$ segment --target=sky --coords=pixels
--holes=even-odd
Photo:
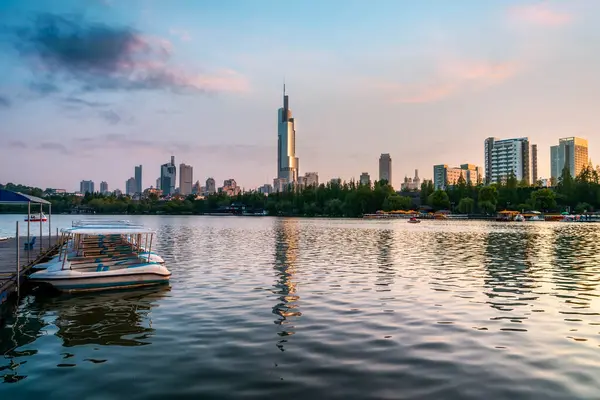
[[[539,176],[549,177],[549,147],[563,137],[578,136],[588,139],[593,163],[600,163],[600,53],[594,50],[600,39],[600,3],[595,0],[518,1],[504,0],[375,0],[370,2],[353,0],[257,1],[231,0],[1,0],[0,5],[0,181],[78,191],[80,180],[108,181],[109,189],[124,189],[126,180],[134,175],[134,165],[143,165],[143,187],[154,185],[161,166],[174,154],[176,162],[194,166],[194,181],[214,177],[218,183],[231,177],[247,190],[273,181],[277,170],[277,109],[282,106],[282,86],[284,79],[296,125],[296,149],[301,173],[317,171],[322,182],[334,177],[350,180],[367,171],[377,180],[379,154],[390,153],[393,161],[393,185],[398,188],[404,177],[418,169],[421,178],[432,178],[434,164],[483,164],[485,137],[527,137],[539,147]]]

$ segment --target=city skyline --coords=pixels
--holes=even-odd
[[[80,180],[107,181],[111,188],[122,188],[133,165],[143,165],[143,188],[154,186],[160,165],[173,153],[194,167],[198,177],[217,176],[219,181],[233,177],[244,187],[253,188],[272,182],[275,154],[273,109],[280,107],[281,80],[285,77],[288,90],[293,93],[295,115],[299,118],[296,153],[302,157],[302,170],[318,171],[323,183],[334,177],[358,180],[361,171],[377,177],[377,155],[388,152],[394,160],[392,185],[399,188],[406,172],[419,169],[429,178],[433,164],[459,165],[467,160],[483,167],[482,140],[488,137],[527,137],[538,146],[538,177],[550,178],[550,148],[561,138],[576,136],[589,140],[589,157],[600,164],[600,121],[594,109],[600,99],[599,58],[584,44],[594,39],[600,4],[592,1],[493,1],[450,5],[435,0],[438,7],[382,1],[370,9],[371,16],[366,19],[361,1],[289,4],[290,20],[279,20],[274,2],[257,5],[189,2],[169,7],[161,3],[134,0],[127,2],[61,0],[51,3],[11,0],[0,3],[0,14],[10,16],[0,36],[0,70],[6,78],[0,86],[0,181],[76,190]],[[75,33],[86,50],[102,39],[101,33],[124,40],[126,48],[113,48],[104,56],[91,51],[75,56],[41,35],[56,26],[55,43],[60,45]],[[228,32],[219,44],[207,44],[203,36]],[[295,31],[293,38],[278,34],[288,23]],[[344,3],[344,13],[333,13]],[[311,24],[302,23],[311,15]]]

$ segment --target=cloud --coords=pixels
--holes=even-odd
[[[518,73],[520,69],[519,64],[512,62],[494,63],[493,62],[453,62],[447,63],[438,68],[438,74],[429,82],[418,84],[406,84],[388,83],[378,84],[379,88],[388,93],[390,100],[396,103],[428,103],[440,101],[446,98],[464,93],[473,93],[501,83],[509,79]]]
[[[133,122],[133,117],[130,116],[126,117],[121,114],[116,112],[112,109],[103,110],[98,113],[98,115],[112,125],[116,125],[120,123],[129,123]]]
[[[10,99],[9,98],[2,95],[0,95],[0,108],[7,108],[11,107],[12,103]]]
[[[513,20],[537,25],[553,27],[562,26],[571,22],[573,18],[571,14],[550,8],[549,4],[544,2],[544,3],[531,4],[512,7],[508,10],[509,16]]]
[[[28,147],[26,143],[22,141],[11,141],[8,143],[8,147],[14,149],[27,149]]]
[[[98,23],[91,23],[75,17],[40,13],[32,26],[16,30],[18,40],[15,44],[21,53],[42,76],[34,88],[43,93],[51,92],[57,87],[52,81],[72,84],[85,91],[128,90],[166,90],[178,93],[240,92],[248,90],[248,81],[235,71],[225,70],[201,73],[193,73],[172,64],[172,44],[167,40],[141,34],[132,28],[111,26]]]
[[[38,94],[43,96],[60,92],[60,91],[59,87],[54,84],[49,82],[44,82],[39,81],[35,82],[31,82],[29,85],[29,89]]]
[[[174,36],[180,39],[181,41],[188,42],[192,39],[190,34],[187,30],[175,29],[170,29],[169,31],[170,35]]]
[[[111,104],[105,102],[89,101],[84,99],[71,96],[63,98],[63,102],[64,102],[71,105],[78,106],[83,106],[93,108],[105,107],[110,105]]]
[[[38,147],[39,150],[45,150],[43,151],[51,150],[56,151],[63,155],[68,155],[72,154],[72,151],[67,148],[64,144],[56,142],[42,142]]]

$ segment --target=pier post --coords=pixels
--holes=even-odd
[[[51,210],[51,203],[49,206],[48,229],[48,238],[49,242],[48,244],[48,248],[49,250],[52,246],[51,239],[51,231],[52,233],[51,226],[51,215],[52,217]]]
[[[42,218],[43,210],[43,206],[41,202],[40,205],[40,227],[40,244],[39,246],[40,250],[40,254],[42,254],[43,250],[43,230],[42,232],[43,225],[42,227],[43,222]]]
[[[17,295],[19,295],[20,285],[20,246],[19,225],[19,221],[16,221],[16,249],[17,279]]]
[[[27,227],[27,242],[30,243],[30,227],[31,207],[31,202],[28,202],[28,208]],[[28,248],[27,255],[27,261],[29,265],[30,259],[30,252]]]

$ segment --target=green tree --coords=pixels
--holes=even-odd
[[[410,197],[402,196],[396,194],[392,194],[386,198],[383,204],[383,209],[386,211],[405,210],[409,210],[412,206],[412,201]]]
[[[429,199],[429,203],[433,208],[437,210],[448,209],[450,208],[450,202],[448,194],[442,190],[436,190],[430,195]]]
[[[556,201],[556,196],[554,192],[550,189],[541,189],[531,193],[531,202],[534,207],[539,210],[546,212],[556,209],[557,204]]]
[[[481,212],[487,215],[492,214],[496,211],[496,204],[488,200],[483,200],[485,201],[480,201],[478,205]]]
[[[458,209],[460,213],[465,214],[470,214],[474,211],[475,201],[471,198],[466,197],[459,200]]]

